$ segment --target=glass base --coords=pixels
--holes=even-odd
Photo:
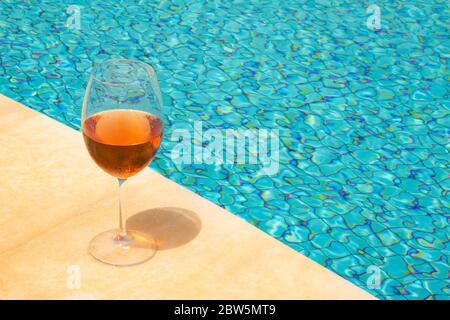
[[[153,257],[156,252],[156,245],[154,240],[148,235],[136,231],[130,230],[127,231],[127,235],[123,237],[119,236],[119,229],[103,232],[92,239],[89,245],[89,253],[96,259],[104,263],[117,266],[127,266],[139,264],[148,260]]]

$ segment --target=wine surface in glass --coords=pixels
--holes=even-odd
[[[163,127],[161,119],[152,114],[141,111],[133,110],[110,110],[98,113],[91,116],[84,121],[82,130],[86,146],[91,156],[97,164],[105,171],[113,176],[121,179],[125,179],[134,175],[146,167],[153,158],[159,147],[162,139]]]

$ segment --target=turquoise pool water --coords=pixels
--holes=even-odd
[[[449,141],[450,114],[448,89],[449,9],[447,1],[276,1],[173,1],[72,0],[69,4],[80,6],[80,30],[67,27],[66,22],[74,13],[64,1],[20,1],[2,0],[0,4],[0,81],[2,93],[79,130],[82,99],[92,63],[113,57],[136,58],[153,64],[157,71],[167,111],[167,129],[162,148],[152,167],[166,176],[227,209],[281,241],[380,298],[387,299],[449,299],[450,214]],[[176,165],[169,156],[175,142],[170,140],[172,128],[200,120],[207,128],[279,128],[280,148],[279,171],[274,175],[261,175],[257,165]],[[366,7],[372,4],[378,5],[381,18],[380,29],[373,30],[366,25],[374,13],[368,13]]]

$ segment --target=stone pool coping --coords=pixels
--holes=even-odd
[[[86,251],[89,240],[100,232],[117,226],[117,187],[115,179],[102,172],[89,157],[79,132],[22,105],[0,94],[0,167],[2,174],[0,193],[1,212],[0,217],[0,299],[375,299],[372,295],[271,237],[245,221],[150,169],[146,169],[125,183],[125,210],[129,217],[128,223],[157,234],[162,249],[148,262],[132,267],[114,267],[105,265],[93,259]]]

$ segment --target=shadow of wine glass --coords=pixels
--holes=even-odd
[[[194,239],[200,231],[202,226],[200,218],[195,212],[181,208],[171,207],[165,207],[161,208],[156,208],[142,211],[128,218],[126,222],[127,229],[132,230],[151,235],[155,239],[158,250],[163,250],[175,248],[183,245]]]

